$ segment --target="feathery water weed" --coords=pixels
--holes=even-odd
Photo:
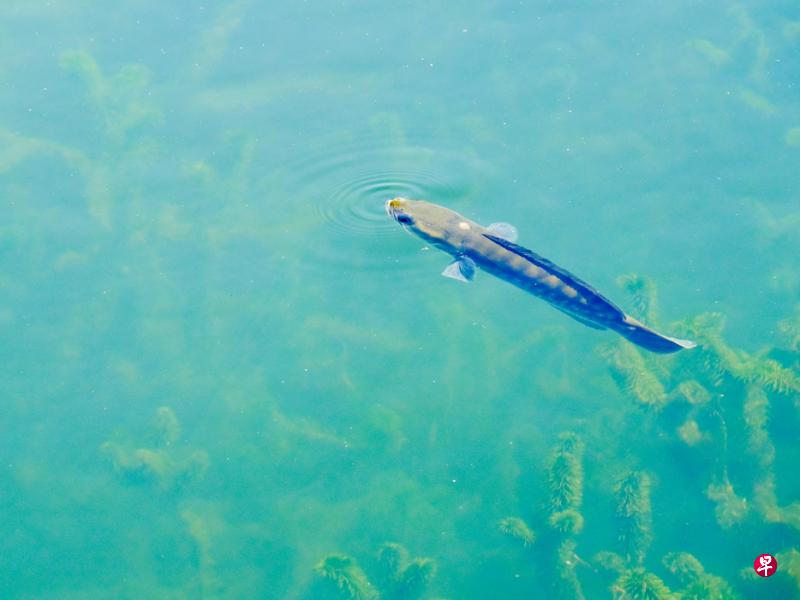
[[[341,592],[343,597],[349,600],[369,600],[377,598],[378,594],[359,565],[353,558],[346,555],[336,553],[328,555],[318,562],[314,569],[320,576],[333,582]]]
[[[616,487],[617,505],[615,510],[619,529],[619,538],[627,561],[638,565],[642,563],[652,540],[652,515],[650,497],[650,478],[645,472],[634,471],[629,473],[620,480]]]
[[[643,406],[659,410],[667,403],[668,397],[663,384],[642,354],[630,343],[620,340],[614,344],[606,346],[602,352],[612,370],[614,376],[621,388]]]
[[[499,525],[501,532],[514,539],[520,541],[525,548],[532,546],[536,538],[534,531],[527,525],[523,519],[516,517],[507,517],[500,520]]]
[[[715,503],[715,507],[714,512],[717,522],[723,529],[727,529],[743,521],[747,514],[749,506],[747,499],[736,494],[730,481],[726,477],[718,483],[711,483],[706,489],[706,496]]]
[[[604,569],[614,572],[616,577],[609,587],[614,600],[678,600],[681,596],[670,590],[661,578],[645,569],[644,567],[631,565],[630,562],[615,552],[603,551],[595,555],[594,562]]]
[[[671,573],[675,575],[684,587],[679,593],[679,599],[684,600],[736,600],[740,597],[724,579],[715,575],[706,572],[702,564],[692,555],[686,552],[674,552],[666,554],[663,559],[663,563]]]
[[[548,474],[551,514],[568,509],[579,509],[582,502],[584,477],[582,461],[583,455],[583,444],[579,437],[573,432],[567,432],[561,434],[557,445],[551,454]]]
[[[151,89],[150,72],[145,66],[137,64],[124,65],[111,77],[105,76],[92,54],[79,50],[62,52],[59,63],[64,70],[78,76],[84,84],[95,110],[102,116],[105,131],[109,138],[119,143],[125,142],[127,134],[136,128],[161,123],[163,119],[163,115],[150,98]]]
[[[779,573],[789,577],[793,580],[796,586],[798,594],[800,594],[800,550],[795,547],[779,552],[775,556],[780,568]]]
[[[680,595],[671,591],[663,581],[656,575],[641,567],[635,567],[630,569],[626,569],[612,585],[612,592],[615,600],[680,600]]]
[[[677,432],[682,441],[689,446],[694,446],[708,438],[700,429],[697,421],[691,418],[687,418],[681,426],[677,428]]]
[[[576,571],[576,567],[581,561],[575,552],[577,544],[573,538],[567,538],[562,541],[556,552],[556,564],[558,576],[558,581],[556,587],[561,597],[573,600],[582,600],[585,598],[581,584]]]
[[[365,572],[354,558],[338,553],[330,554],[317,563],[315,570],[320,576],[335,583],[343,597],[354,600],[415,600],[423,594],[436,574],[436,564],[431,558],[414,558],[409,560],[408,550],[399,543],[388,542],[381,545],[377,553],[378,571],[377,576],[378,586],[373,585]]]
[[[174,490],[203,478],[210,464],[208,454],[203,450],[186,447],[175,447],[174,444],[178,439],[180,432],[180,424],[171,408],[161,406],[157,411],[154,427],[155,447],[137,447],[128,443],[111,440],[104,442],[101,446],[101,450],[110,456],[114,470],[130,481],[139,482],[151,481],[156,483],[162,491]]]

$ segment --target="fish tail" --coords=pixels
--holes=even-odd
[[[658,353],[671,353],[679,351],[683,349],[690,349],[696,347],[696,343],[688,340],[680,339],[663,335],[649,328],[626,314],[624,320],[614,329],[621,335],[633,343],[650,351]]]

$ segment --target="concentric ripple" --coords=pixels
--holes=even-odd
[[[327,198],[316,206],[323,221],[332,227],[348,234],[375,236],[382,236],[397,230],[397,225],[388,218],[384,208],[385,201],[398,196],[416,199],[434,198],[454,195],[454,189],[435,177],[426,173],[406,171],[388,171],[367,174],[342,184],[335,188]]]
[[[292,202],[282,207],[286,222],[295,224],[285,230],[290,244],[294,238],[298,248],[296,255],[304,257],[303,268],[315,274],[321,270],[340,272],[365,271],[412,275],[416,269],[430,269],[430,263],[413,255],[425,245],[420,239],[412,243],[400,227],[385,213],[384,202],[397,196],[426,200],[451,206],[457,209],[473,187],[468,177],[481,171],[475,157],[454,151],[439,140],[410,139],[408,135],[387,135],[351,136],[333,136],[308,142],[294,149],[294,158],[284,163],[277,172],[276,182],[281,188],[279,197],[291,198]],[[406,277],[405,281],[427,281],[426,277]]]

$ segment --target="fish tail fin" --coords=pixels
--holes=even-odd
[[[650,351],[658,353],[671,353],[679,351],[683,349],[690,349],[696,347],[696,343],[691,341],[662,335],[629,316],[626,314],[624,320],[615,329],[618,333],[633,343]]]

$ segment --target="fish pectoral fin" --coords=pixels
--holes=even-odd
[[[453,260],[442,272],[443,276],[465,282],[471,282],[475,275],[476,266],[474,261],[468,257],[462,256]]]
[[[588,327],[599,330],[604,330],[608,328],[600,324],[592,321],[587,318],[580,316],[559,307],[554,306],[558,310],[580,323]]]
[[[486,229],[495,236],[514,243],[518,237],[518,231],[513,225],[503,222],[491,223]]]

